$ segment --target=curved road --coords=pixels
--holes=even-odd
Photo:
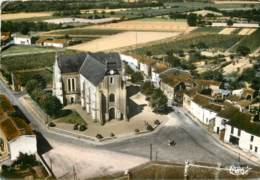
[[[0,92],[8,96],[10,100],[22,110],[31,123],[33,127],[40,131],[45,138],[50,142],[55,142],[71,144],[74,148],[80,147],[103,149],[135,155],[149,158],[150,154],[150,144],[153,144],[153,160],[172,161],[182,163],[186,160],[196,161],[210,163],[216,163],[220,162],[226,164],[231,164],[238,160],[238,155],[225,148],[214,139],[202,128],[195,123],[188,117],[182,113],[181,109],[177,109],[179,113],[173,113],[169,114],[170,120],[157,132],[142,136],[115,142],[107,143],[104,145],[96,145],[80,139],[73,138],[68,136],[51,133],[41,124],[33,114],[28,113],[27,109],[21,105],[18,99],[19,95],[14,93],[7,88],[4,83],[0,81]],[[177,143],[174,147],[168,146],[168,139],[173,140]],[[243,160],[250,164],[250,162]]]

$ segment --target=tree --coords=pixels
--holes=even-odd
[[[245,46],[240,46],[237,48],[237,52],[241,55],[244,56],[247,56],[250,52],[251,51],[250,48],[249,48]]]
[[[197,24],[198,18],[196,14],[190,13],[187,17],[187,22],[189,26],[196,26]]]
[[[163,110],[167,109],[167,105],[168,101],[167,97],[166,97],[160,88],[158,88],[154,89],[154,90],[151,97],[151,105],[154,109],[156,111],[163,111]]]
[[[233,24],[233,20],[231,19],[230,18],[227,22],[228,27],[229,26],[232,26]]]
[[[50,95],[52,94],[47,94],[41,103],[42,104],[40,104],[46,113],[51,116],[54,117],[58,116],[62,108],[62,104],[61,103],[57,98],[57,97]]]
[[[131,82],[134,83],[141,83],[143,80],[144,79],[142,73],[140,72],[133,72],[135,73],[131,74]]]
[[[30,80],[26,83],[25,88],[28,93],[31,94],[33,90],[37,88],[38,87],[38,83],[37,80],[33,79],[31,80]]]
[[[201,78],[203,79],[210,80],[222,81],[223,80],[223,76],[221,72],[217,71],[209,70],[210,71],[206,71],[201,74]]]
[[[146,95],[148,95],[148,96],[152,94],[154,89],[153,83],[150,81],[145,81],[141,86],[141,92]]]

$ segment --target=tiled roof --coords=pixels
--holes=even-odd
[[[32,130],[30,126],[26,124],[24,120],[19,118],[8,118],[0,123],[0,127],[2,130],[8,141],[10,141],[17,138],[18,137],[24,135],[31,135],[33,134]]]
[[[197,104],[198,104],[203,107],[207,109],[213,110],[213,111],[217,112],[221,111],[222,107],[223,106],[215,103],[214,104],[214,99],[211,97],[200,94],[195,94],[197,95],[193,96],[193,101]]]
[[[115,72],[120,71],[122,66],[120,57],[118,53],[104,53],[98,52],[100,53],[89,53],[86,58],[86,59],[80,69],[80,73],[94,85],[97,86],[103,79],[106,73],[110,70],[114,70]]]
[[[197,84],[201,86],[210,86],[208,85],[220,86],[222,82],[217,81],[213,80],[195,80],[196,84]]]
[[[166,65],[161,63],[157,63],[152,66],[154,67],[152,67],[154,72],[156,73],[160,73],[168,69],[169,67]]]

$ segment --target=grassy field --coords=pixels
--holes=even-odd
[[[71,124],[75,124],[79,123],[77,124],[82,124],[86,125],[86,123],[77,112],[73,111],[68,115],[57,119],[56,118],[55,122],[59,122]]]
[[[24,53],[24,54],[45,52],[53,52],[57,49],[53,48],[39,47],[28,46],[24,46],[20,45],[22,46],[12,46],[9,48],[3,51],[2,52],[2,56],[11,56],[17,54]]]
[[[30,54],[17,56],[7,57],[3,57],[1,62],[4,70],[11,72],[19,70],[24,70],[41,68],[46,67],[50,67],[54,64],[55,58],[55,52],[48,52],[50,53],[36,54]],[[68,55],[77,53],[75,51],[67,50],[65,52],[64,50],[64,55]]]
[[[208,47],[213,48],[226,49],[230,47],[238,41],[241,37],[236,35],[229,35],[227,36],[215,34],[202,33],[198,33],[194,32],[189,35],[180,38],[174,41],[161,44],[157,44],[155,45],[149,46],[135,50],[134,49],[134,53],[136,53],[142,55],[146,54],[148,51],[152,52],[152,56],[153,55],[165,54],[168,51],[172,50],[176,51],[180,50],[189,49],[191,45],[195,45],[201,42],[205,43]]]

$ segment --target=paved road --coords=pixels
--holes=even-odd
[[[5,88],[4,84],[0,80],[0,93],[6,94],[14,104],[18,105],[32,123],[33,126],[38,128],[38,129],[47,140],[51,142],[62,142],[73,145],[76,147],[94,148],[119,152],[145,157],[149,157],[150,148],[149,144],[153,144],[153,156],[155,160],[157,151],[157,159],[159,160],[179,162],[182,163],[186,160],[214,163],[220,162],[229,164],[237,161],[238,155],[233,153],[226,149],[208,135],[206,131],[193,122],[190,118],[183,114],[179,108],[180,113],[170,113],[170,120],[158,132],[148,135],[103,145],[94,145],[81,140],[65,136],[55,134],[47,132],[45,128],[37,121],[33,115],[28,113],[25,108],[21,105],[17,99],[18,94],[14,96],[9,89]],[[175,147],[168,146],[168,139],[174,140],[176,143]]]

